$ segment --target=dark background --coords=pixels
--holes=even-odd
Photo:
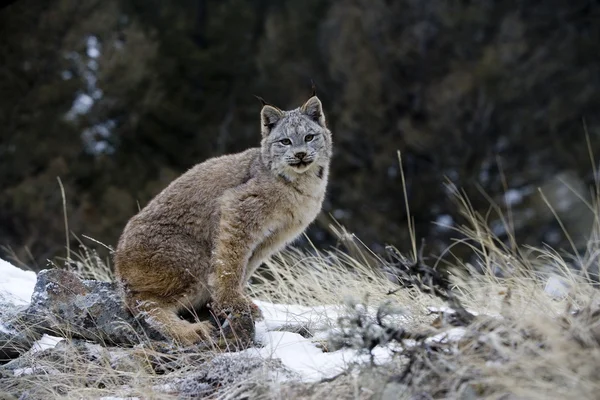
[[[571,248],[537,188],[541,189],[571,235],[576,247],[583,250],[592,225],[591,211],[584,203],[596,178],[588,149],[600,150],[600,4],[596,1],[570,0],[519,1],[349,0],[232,0],[71,0],[53,1],[17,0],[0,8],[0,245],[0,257],[16,256],[35,268],[43,267],[48,259],[66,255],[61,193],[56,177],[64,183],[70,231],[114,246],[126,220],[173,179],[194,164],[212,156],[243,150],[260,142],[258,95],[286,110],[297,107],[308,98],[312,79],[316,84],[334,136],[335,149],[329,194],[322,214],[308,233],[319,248],[337,244],[329,226],[333,217],[377,252],[390,243],[405,251],[410,247],[397,152],[401,150],[409,200],[418,236],[426,239],[428,254],[440,254],[457,234],[443,224],[456,227],[464,222],[451,198],[454,190],[463,189],[500,238],[506,241],[507,231],[489,201],[505,212],[510,207],[515,235],[523,243]]]

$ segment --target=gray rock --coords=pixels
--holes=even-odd
[[[34,342],[42,335],[30,329],[25,329],[18,316],[23,311],[25,307],[16,305],[0,296],[0,365],[10,361],[10,360],[18,357],[30,348]]]
[[[21,317],[28,325],[40,333],[48,333],[56,336],[80,338],[104,344],[116,345],[121,344],[130,345],[139,343],[145,339],[164,340],[162,336],[146,324],[142,319],[133,317],[129,311],[124,308],[122,299],[114,283],[91,280],[83,280],[73,273],[65,270],[57,269],[41,270],[37,276],[37,280],[30,305]]]
[[[283,375],[289,374],[285,370],[279,360],[270,360],[266,361],[262,358],[245,354],[239,354],[235,356],[227,355],[218,355],[205,363],[197,366],[194,370],[189,372],[185,378],[178,381],[169,382],[174,386],[179,388],[179,393],[182,398],[203,398],[221,389],[233,386],[238,385],[242,382],[263,381],[269,373]]]
[[[42,350],[36,350],[32,349],[26,352],[20,357],[9,362],[1,367],[0,371],[9,371],[15,373],[20,370],[31,370],[33,374],[64,373],[66,370],[57,370],[64,368],[68,369],[75,365],[85,365],[89,367],[96,366],[101,370],[108,367],[112,370],[131,373],[153,373],[150,362],[143,352],[136,351],[134,347],[105,347],[99,344],[77,339],[60,341],[56,346]]]
[[[20,332],[10,331],[8,332],[0,332],[0,365],[8,362],[20,356],[29,349],[40,336],[39,334],[31,331],[22,331]]]

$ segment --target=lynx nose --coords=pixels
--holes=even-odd
[[[305,152],[297,152],[296,154],[295,152],[295,157],[300,160],[302,160],[306,157],[307,153]]]

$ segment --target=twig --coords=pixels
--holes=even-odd
[[[61,177],[57,177],[57,180],[60,187],[62,199],[63,211],[65,230],[65,236],[67,249],[67,253],[66,257],[67,261],[70,259],[70,255],[71,253],[70,249],[69,236],[69,232],[67,212],[66,203],[66,199],[64,187],[60,178]]]

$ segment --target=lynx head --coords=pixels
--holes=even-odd
[[[263,160],[274,173],[284,176],[288,179],[293,180],[299,176],[313,170],[321,171],[328,166],[332,151],[332,145],[331,132],[327,129],[325,118],[320,100],[314,94],[305,104],[298,108],[290,111],[285,111],[265,103],[261,111],[262,151]]]

